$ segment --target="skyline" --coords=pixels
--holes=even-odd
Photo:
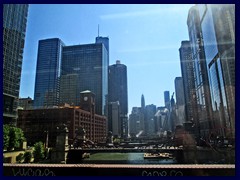
[[[29,97],[33,98],[38,45],[38,41],[42,39],[55,38],[59,38],[67,45],[87,44],[94,43],[95,39],[98,35],[98,24],[100,28],[99,36],[109,36],[109,46],[110,52],[109,65],[115,64],[116,60],[120,60],[122,64],[127,65],[128,85],[128,99],[129,113],[131,113],[132,107],[141,107],[141,95],[144,94],[146,105],[153,104],[157,106],[164,106],[164,91],[170,91],[170,96],[175,92],[174,81],[175,77],[181,76],[179,52],[181,41],[188,40],[187,19],[188,10],[194,5],[141,5],[111,5],[107,4],[91,5],[84,4],[78,5],[29,5],[29,16],[27,26],[26,39],[24,52],[20,94],[21,98]],[[79,23],[76,23],[76,17],[79,17]]]

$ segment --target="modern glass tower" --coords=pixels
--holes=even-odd
[[[108,93],[109,91],[108,97],[108,101],[110,102],[114,102],[118,101],[120,105],[120,117],[121,121],[122,133],[121,131],[122,136],[127,135],[128,125],[127,117],[128,111],[128,98],[127,79],[127,69],[126,65],[123,64],[122,65],[118,59],[116,62],[116,64],[109,66],[109,88]]]
[[[211,128],[212,122],[212,113],[211,100],[208,77],[207,68],[204,50],[202,38],[202,32],[200,26],[200,21],[199,12],[197,7],[196,5],[189,9],[187,24],[188,26],[189,37],[191,44],[192,56],[194,68],[194,80],[195,84],[197,105],[198,121],[198,126],[200,133],[202,137],[208,137]]]
[[[186,115],[186,122],[194,122],[196,125],[198,122],[196,108],[196,95],[195,90],[194,73],[194,69],[192,57],[192,53],[190,41],[182,41],[181,44],[181,46],[179,50],[180,57],[181,69],[183,81],[184,95],[185,99]]]
[[[58,105],[59,97],[59,88],[60,74],[62,49],[64,45],[64,44],[61,40],[57,38],[41,40],[39,40],[38,53],[37,59],[36,76],[35,82],[34,101],[34,108],[44,108],[48,107],[57,106]]]
[[[106,110],[106,106],[108,91],[108,51],[102,43],[98,43],[96,44],[87,44],[81,45],[67,46],[63,47],[62,55],[61,76],[63,77],[69,74],[76,74],[73,76],[78,76],[74,79],[78,79],[77,86],[74,86],[76,93],[77,91],[75,102],[64,102],[69,104],[73,103],[78,106],[80,102],[80,92],[87,90],[92,91],[95,95],[95,100],[96,114],[105,115]],[[64,97],[60,97],[60,99],[68,99]],[[72,90],[68,92],[73,92]]]
[[[22,68],[23,53],[25,41],[25,37],[27,21],[28,11],[28,5],[24,4],[3,4],[3,114],[4,124],[16,124],[18,102],[20,85],[21,72]]]
[[[206,59],[206,63],[209,80],[210,88],[211,100],[211,104],[213,111],[213,116],[214,118],[212,126],[212,134],[218,135],[226,137],[235,137],[235,5],[228,4],[220,5],[215,4],[213,5],[198,5],[199,12],[201,25],[202,37]]]

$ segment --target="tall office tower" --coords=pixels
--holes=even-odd
[[[145,127],[146,133],[146,134],[152,136],[150,135],[155,135],[156,133],[156,116],[155,118],[156,110],[156,106],[152,104],[151,105],[147,105],[145,109],[146,111],[145,122],[148,122],[146,123],[147,125],[146,129]]]
[[[183,81],[183,84],[186,109],[186,122],[190,122],[190,121],[196,124],[199,122],[197,122],[196,97],[194,79],[194,66],[192,58],[192,54],[190,41],[182,41],[181,44],[181,46],[179,50],[180,56],[181,69]],[[196,128],[196,133],[198,133]]]
[[[165,108],[166,106],[169,110],[170,106],[170,92],[168,91],[164,91],[164,98]]]
[[[145,99],[143,94],[142,93],[141,100],[141,118],[143,122],[143,135],[147,135],[148,123],[146,120],[146,114],[145,103]]]
[[[129,133],[131,137],[138,137],[143,134],[144,130],[144,122],[142,118],[142,112],[141,107],[133,107],[132,110],[131,114],[129,116]]]
[[[61,40],[57,38],[41,40],[39,40],[37,61],[36,74],[35,84],[34,99],[34,108],[52,107],[58,105],[59,97],[59,84],[60,78],[62,47],[63,49],[64,44]]]
[[[63,47],[62,56],[61,77],[70,74],[74,74],[78,75],[78,86],[76,92],[77,92],[75,101],[73,103],[76,105],[78,105],[80,101],[80,92],[82,91],[89,90],[95,94],[96,114],[104,115],[106,111],[106,104],[108,92],[108,53],[105,47],[101,42],[96,44],[89,44],[81,45],[67,46]],[[66,97],[60,97],[60,99],[64,99]],[[70,104],[73,102],[64,102]],[[76,88],[75,85],[71,87]]]
[[[198,7],[200,18],[202,35],[202,39],[205,53],[207,70],[209,79],[211,99],[211,103],[213,111],[214,120],[212,126],[212,134],[235,138],[235,5],[229,4],[231,5],[219,5],[215,4],[213,5],[198,5]]]
[[[116,62],[116,64],[109,66],[109,75],[108,94],[108,102],[114,102],[119,101],[120,105],[120,118],[122,123],[121,125],[122,129],[121,131],[122,137],[127,136],[128,132],[128,120],[127,116],[128,112],[128,98],[127,79],[127,69],[126,65],[123,64],[122,65],[118,59]]]
[[[177,118],[175,124],[176,125],[183,125],[183,124],[185,121],[185,101],[184,96],[183,81],[182,77],[176,77],[175,80],[175,85],[176,101],[176,112]]]
[[[27,21],[28,11],[28,5],[24,4],[3,4],[3,124],[12,124],[16,125],[17,113],[18,100],[19,96],[20,82],[22,67],[23,53],[25,41],[25,37]]]
[[[197,105],[198,121],[197,128],[202,137],[207,137],[209,134],[212,122],[212,114],[211,101],[209,85],[207,70],[205,55],[203,46],[202,37],[201,39],[202,34],[200,26],[200,19],[198,9],[196,5],[189,10],[187,22],[190,42],[191,42],[192,55],[194,66],[194,70],[196,94]]]
[[[122,137],[122,127],[123,123],[121,122],[120,115],[120,105],[119,101],[115,101],[117,102],[109,102],[108,107],[108,131],[111,131],[113,136],[118,137]]]

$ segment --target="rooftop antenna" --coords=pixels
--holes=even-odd
[[[99,23],[98,25],[98,38],[99,36]]]

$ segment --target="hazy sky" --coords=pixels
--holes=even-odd
[[[136,106],[141,107],[141,95],[144,94],[146,105],[153,104],[160,106],[164,106],[164,91],[170,91],[170,95],[175,91],[174,82],[175,77],[181,76],[179,52],[181,41],[188,40],[187,19],[188,11],[193,5],[186,4],[156,5],[157,4],[125,5],[110,5],[105,4],[91,5],[84,4],[60,5],[38,5],[34,4],[29,6],[29,10],[24,52],[20,94],[20,98],[29,97],[33,98],[34,94],[36,63],[37,59],[38,41],[42,39],[53,38],[59,38],[67,45],[73,45],[95,43],[95,38],[98,34],[98,23],[100,26],[100,36],[109,36],[110,61],[110,65],[115,64],[116,60],[121,60],[121,63],[127,65],[128,81],[128,95],[129,113],[131,113],[132,107]]]

